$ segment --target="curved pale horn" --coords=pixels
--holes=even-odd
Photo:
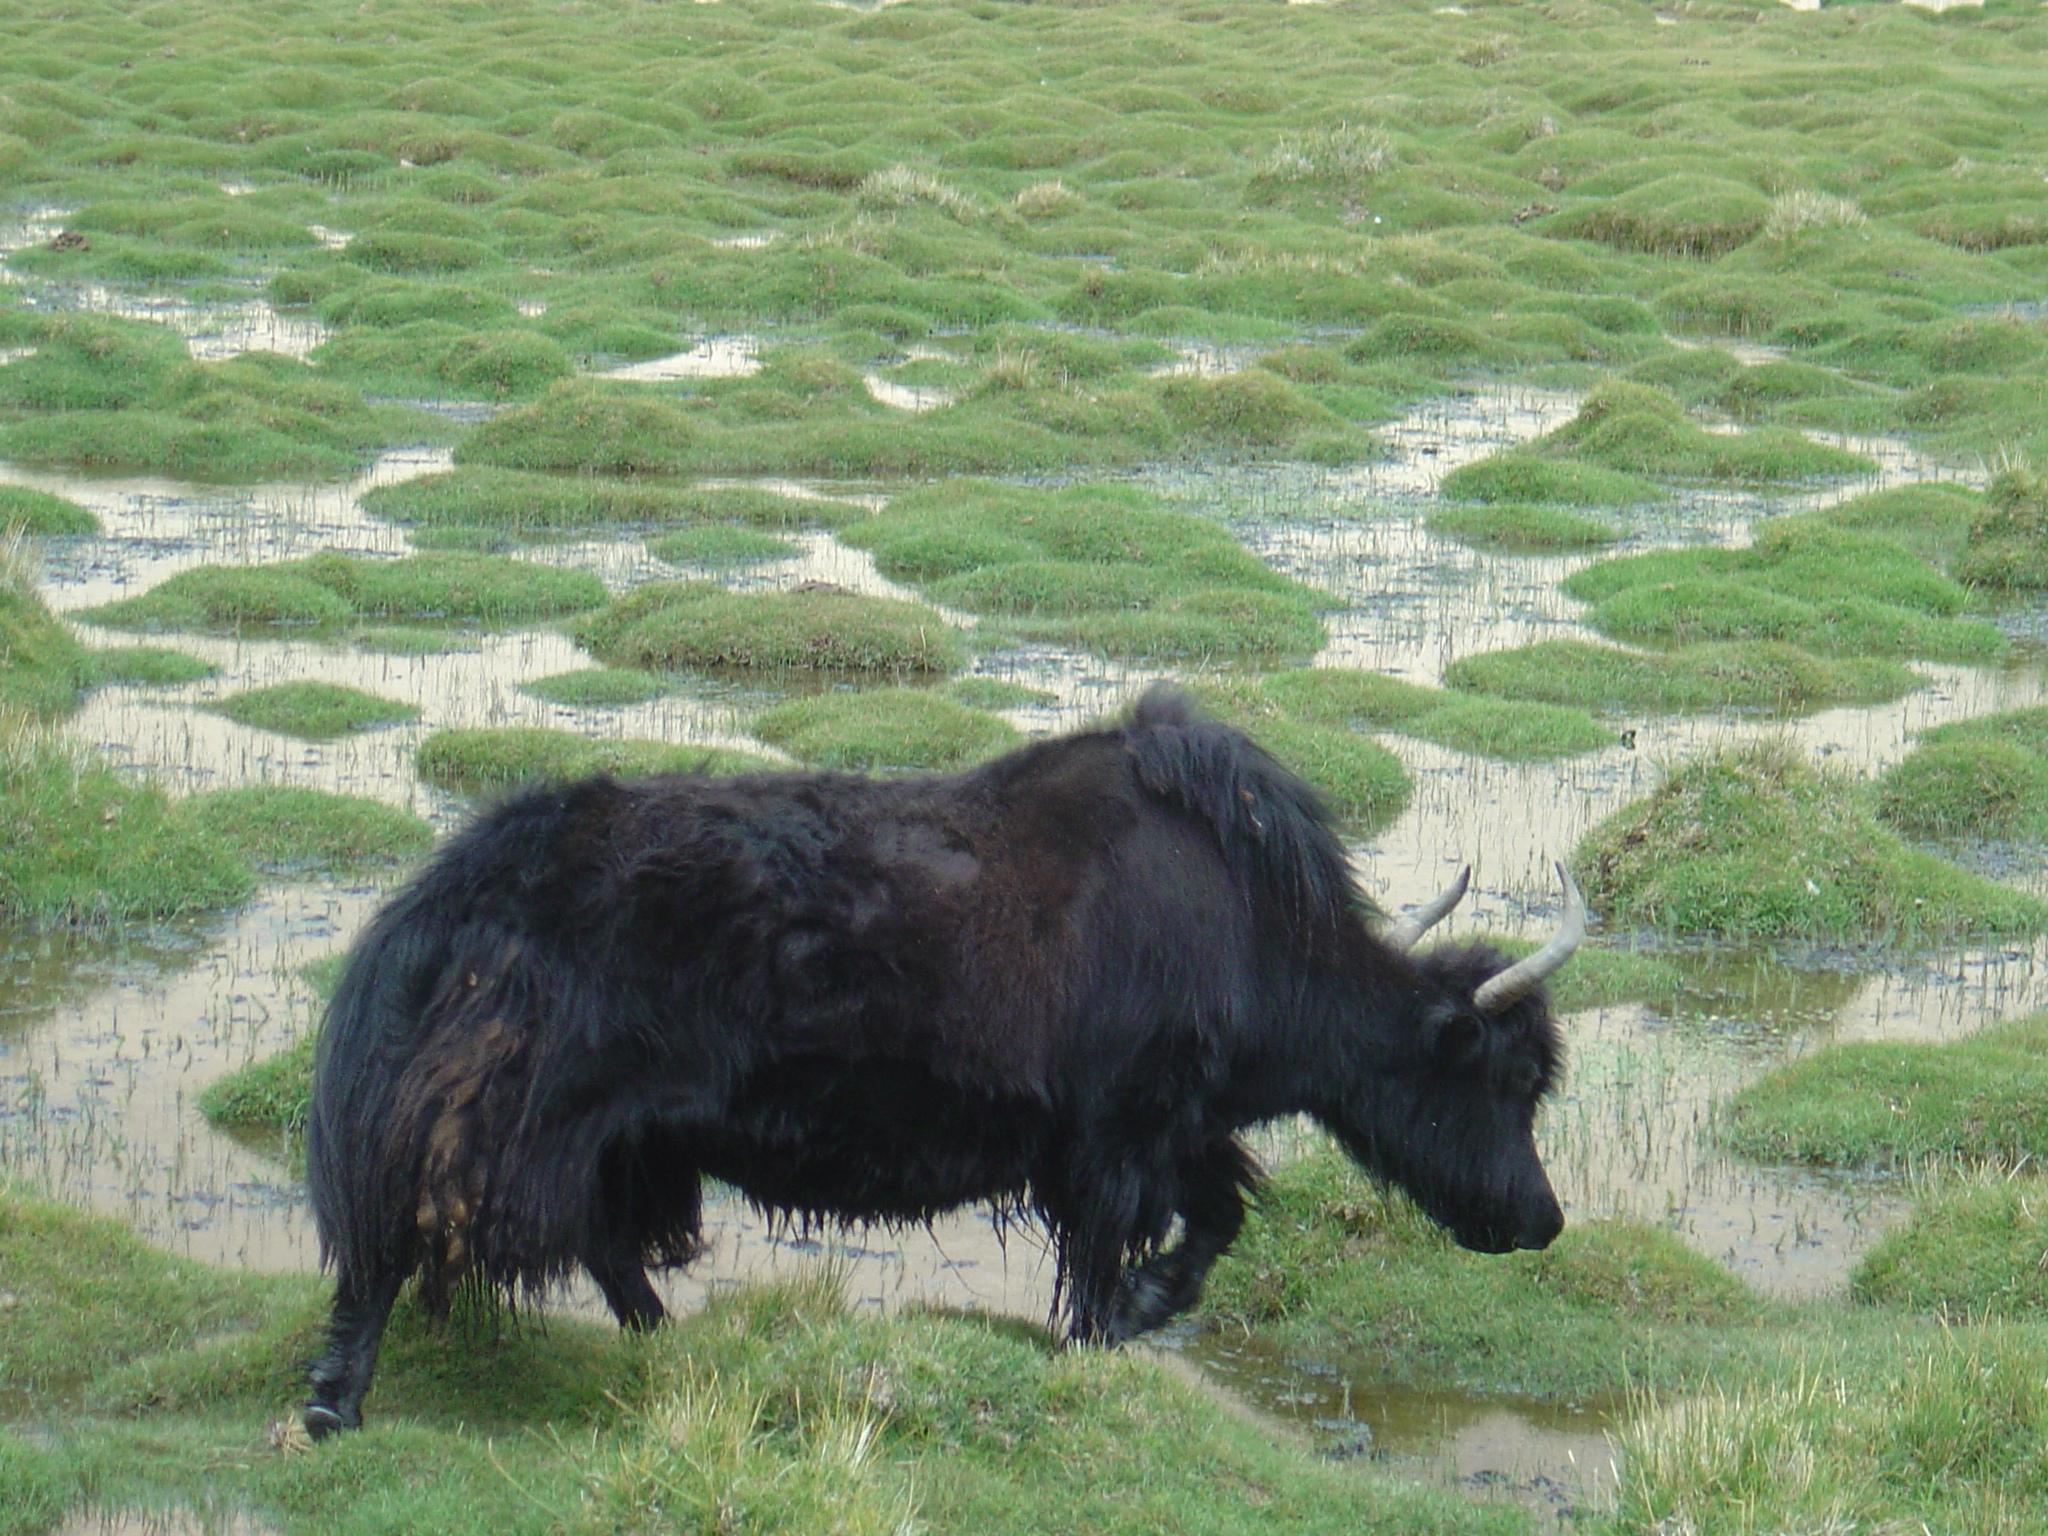
[[[1557,933],[1540,949],[1484,982],[1474,994],[1474,1008],[1483,1013],[1498,1013],[1531,991],[1535,986],[1557,970],[1569,959],[1584,938],[1587,915],[1582,895],[1566,868],[1560,863],[1555,866],[1564,886],[1565,908]]]
[[[1452,884],[1426,904],[1391,924],[1383,935],[1384,941],[1396,950],[1407,951],[1431,928],[1441,921],[1460,901],[1468,889],[1471,872],[1468,864]]]

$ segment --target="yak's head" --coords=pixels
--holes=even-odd
[[[1414,1031],[1384,1075],[1369,1127],[1356,1126],[1344,1139],[1366,1167],[1398,1184],[1465,1248],[1492,1253],[1547,1247],[1563,1227],[1562,1212],[1536,1149],[1533,1131],[1537,1107],[1558,1081],[1562,1066],[1562,1043],[1549,1007],[1545,978],[1564,964],[1583,938],[1587,914],[1579,891],[1560,865],[1565,891],[1565,914],[1557,934],[1539,950],[1516,963],[1487,945],[1449,947],[1413,957],[1421,983]],[[1383,936],[1395,948],[1407,949],[1463,896],[1469,871],[1449,891]]]

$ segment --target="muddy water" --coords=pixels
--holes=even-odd
[[[155,1242],[219,1263],[297,1270],[315,1261],[302,1194],[273,1147],[246,1146],[208,1131],[191,1104],[205,1083],[311,1029],[317,1010],[297,968],[344,946],[379,898],[364,886],[315,882],[273,888],[235,918],[113,948],[0,934],[0,1167],[130,1221]],[[1572,1017],[1572,1076],[1541,1128],[1548,1160],[1574,1217],[1626,1213],[1666,1224],[1767,1290],[1825,1293],[1902,1207],[1890,1186],[1753,1168],[1720,1156],[1709,1133],[1717,1100],[1764,1069],[1834,1038],[1950,1038],[2048,1002],[2048,951],[2039,944],[1924,956],[1753,953],[1716,949],[1675,956],[1687,980],[1675,997]],[[551,630],[469,635],[450,653],[401,659],[316,640],[167,638],[222,669],[185,689],[103,689],[65,729],[179,792],[249,782],[305,783],[408,805],[448,826],[464,808],[413,778],[416,742],[439,727],[525,723],[725,745],[741,743],[748,698],[706,685],[628,709],[575,710],[529,698],[520,683],[590,661]],[[1558,426],[1577,403],[1565,394],[1501,389],[1428,404],[1386,432],[1388,460],[1354,470],[1242,469],[1149,475],[1156,487],[1230,523],[1261,556],[1342,597],[1321,663],[1367,667],[1431,683],[1460,655],[1585,630],[1556,583],[1585,558],[1483,555],[1431,535],[1424,525],[1439,478],[1453,466]],[[1460,931],[1542,932],[1555,917],[1550,865],[1594,822],[1653,786],[1657,763],[1763,732],[1868,772],[1895,760],[1928,725],[2048,699],[2039,651],[2007,668],[1922,667],[1930,686],[1893,704],[1776,722],[1732,715],[1634,720],[1635,741],[1560,764],[1508,765],[1389,737],[1417,782],[1412,806],[1394,826],[1357,849],[1367,890],[1389,909],[1424,899],[1468,860],[1478,876]],[[348,485],[221,490],[146,479],[85,481],[0,467],[0,478],[67,494],[101,514],[105,537],[51,542],[42,552],[42,591],[63,612],[137,592],[192,564],[290,559],[323,548],[396,555],[406,534],[361,513],[364,488],[445,467],[444,453],[391,453]],[[1255,1359],[1200,1337],[1183,1346],[1215,1375],[1307,1425],[1332,1451],[1383,1454],[1468,1486],[1508,1486],[1542,1507],[1601,1477],[1598,1413],[1484,1399],[1390,1396],[1319,1361]],[[963,1214],[927,1232],[854,1234],[828,1246],[860,1305],[891,1306],[913,1299],[1047,1315],[1051,1269],[1035,1236]],[[298,676],[339,681],[418,706],[421,721],[316,746],[234,725],[200,707],[225,693]],[[1703,493],[1631,519],[1626,547],[1741,541],[1756,517],[1939,472],[1896,443],[1873,443],[1877,476],[1797,497]],[[1033,734],[1063,729],[1116,708],[1149,674],[1049,646],[980,658],[975,669],[1042,689],[1048,700],[1006,713]],[[706,1288],[818,1259],[819,1245],[731,1203],[711,1209],[712,1256],[669,1288],[685,1306]],[[863,552],[811,533],[795,554],[726,578],[752,589],[815,580],[900,597]],[[615,588],[674,572],[629,535],[537,547],[526,558],[595,570]],[[2048,893],[2040,860],[2012,876]],[[786,493],[847,495],[850,488],[775,485]],[[132,639],[84,629],[96,645]]]

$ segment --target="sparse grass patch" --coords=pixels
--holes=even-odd
[[[1766,427],[1738,434],[1711,433],[1689,420],[1674,396],[1656,387],[1614,379],[1590,391],[1573,420],[1519,452],[1577,458],[1617,472],[1669,480],[1771,484],[1865,472],[1874,467],[1864,457],[1815,442],[1787,429]]]
[[[152,646],[99,648],[90,653],[96,677],[100,682],[159,687],[181,686],[213,675],[219,670],[215,665],[182,651]]]
[[[1812,765],[1783,743],[1763,742],[1721,752],[1673,768],[1658,789],[1590,830],[1573,858],[1590,900],[1615,923],[1735,936],[1929,943],[1964,933],[2028,933],[2048,925],[2048,903],[1966,873],[1904,844],[1876,819],[1861,785]]]
[[[214,1081],[198,1094],[198,1108],[211,1125],[227,1129],[274,1130],[295,1139],[303,1133],[310,1113],[311,1084],[317,1035],[309,1031],[284,1049],[251,1062]]]
[[[912,603],[863,596],[838,589],[739,594],[705,583],[651,583],[631,591],[575,626],[576,637],[601,658],[613,664],[673,671],[718,666],[913,673],[954,671],[965,657],[961,638],[934,611]]]
[[[1878,780],[1878,808],[1885,821],[1911,836],[1947,839],[1968,837],[2040,840],[2048,837],[2048,761],[2038,749],[1988,735],[1922,743]]]
[[[751,732],[807,764],[830,768],[865,769],[956,769],[1021,744],[1023,736],[999,718],[927,690],[900,688],[841,690],[787,700],[753,719]]]
[[[0,840],[0,917],[32,922],[94,924],[153,919],[238,905],[253,893],[256,881],[248,864],[230,844],[176,807],[155,786],[130,784],[99,759],[31,730],[18,728],[0,739],[0,800],[11,835]]]
[[[1594,548],[1615,542],[1620,534],[1609,524],[1550,507],[1507,504],[1473,508],[1451,508],[1431,514],[1427,524],[1431,531],[1481,549],[1496,549],[1514,552],[1537,552]]]
[[[647,540],[649,552],[657,558],[675,564],[708,566],[748,564],[795,555],[798,547],[784,537],[758,529],[733,524],[709,523]]]
[[[1572,640],[1553,640],[1515,649],[1464,656],[1446,668],[1445,681],[1455,688],[1503,697],[1528,699],[1598,711],[1690,712],[1733,707],[1795,714],[1835,705],[1879,703],[1923,687],[1923,680],[1900,662],[1868,658],[1821,658],[1780,642],[1758,641],[1700,645],[1669,652],[1640,652]]]
[[[1316,593],[1268,568],[1213,521],[1167,507],[1134,488],[1094,485],[1051,491],[974,481],[952,481],[899,496],[885,511],[844,531],[846,540],[873,551],[879,568],[894,579],[921,583],[938,601],[1001,620],[1002,630],[1027,638],[1069,643],[1121,656],[1231,659],[1306,654],[1322,642]]]
[[[2036,1015],[1950,1042],[1856,1042],[1832,1044],[1764,1075],[1721,1105],[1718,1133],[1730,1148],[1757,1161],[1824,1164],[1829,1166],[1901,1168],[1935,1159],[2014,1166],[2048,1156],[2048,1016]]]
[[[221,699],[206,707],[248,726],[311,740],[326,740],[377,726],[405,722],[418,718],[417,708],[343,686],[306,679],[246,691]]]
[[[603,582],[589,573],[547,567],[507,558],[463,552],[431,552],[383,562],[325,550],[306,559],[259,567],[199,566],[174,575],[142,595],[87,610],[78,616],[86,622],[133,630],[231,632],[247,627],[336,628],[359,618],[514,623],[590,610],[604,602]]]
[[[457,464],[529,471],[578,472],[597,475],[674,474],[688,467],[699,429],[682,408],[666,398],[628,389],[605,389],[586,380],[563,380],[549,387],[536,401],[514,408],[472,430],[456,447]]]
[[[2013,1173],[1992,1169],[1934,1184],[1917,1198],[1909,1223],[1887,1233],[1860,1261],[1850,1281],[1858,1300],[1950,1317],[1982,1318],[2048,1313],[2048,1269],[2039,1261],[2048,1248],[2048,1183],[2039,1172]]]
[[[640,669],[599,667],[574,670],[528,681],[520,685],[520,691],[552,703],[583,708],[615,707],[646,702],[673,691],[669,683],[649,672]]]
[[[90,510],[62,497],[25,486],[0,485],[0,534],[18,528],[36,537],[59,537],[97,534],[100,530],[98,518]]]
[[[982,710],[1002,710],[1056,702],[1056,695],[1008,679],[986,676],[964,676],[952,679],[941,685],[939,691],[949,698],[970,708]]]
[[[1543,504],[1573,507],[1623,507],[1666,501],[1669,493],[1644,478],[1585,463],[1544,458],[1522,449],[1495,455],[1463,465],[1444,476],[1440,488],[1444,497],[1493,504]]]
[[[1997,588],[2033,590],[2048,588],[2048,478],[2026,468],[2009,468],[1994,477],[1988,489],[1983,510],[1973,522],[1953,571],[1958,581]]]
[[[212,791],[192,798],[179,807],[180,818],[215,838],[266,873],[300,874],[327,869],[351,870],[406,861],[425,851],[434,835],[427,823],[410,813],[374,800],[276,784]]]
[[[455,792],[477,796],[527,782],[570,780],[598,774],[632,777],[661,773],[736,774],[781,766],[763,758],[725,749],[645,739],[594,739],[569,732],[535,727],[504,727],[438,731],[421,742],[414,763],[422,780]]]
[[[101,675],[98,661],[49,610],[31,581],[25,562],[18,558],[13,547],[0,542],[0,733],[6,730],[5,711],[15,710],[42,721],[68,714]]]
[[[1282,711],[1301,721],[1338,729],[1388,729],[1464,752],[1518,760],[1535,760],[1570,755],[1614,744],[1614,733],[1577,708],[1464,694],[1421,686],[1378,674],[1335,668],[1313,668],[1269,675],[1260,682],[1260,691]]]

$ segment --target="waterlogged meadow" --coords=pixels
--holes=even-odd
[[[98,1528],[146,1511],[171,1531],[1248,1530],[2014,1533],[2048,1527],[2040,1049],[2048,982],[2048,26],[2034,5],[1503,3],[1249,6],[717,0],[705,4],[149,6],[0,4],[0,1536]],[[1539,1135],[1572,1224],[1542,1255],[1469,1256],[1294,1126],[1265,1138],[1275,1184],[1199,1312],[1152,1350],[1066,1354],[1044,1334],[1050,1267],[1032,1233],[966,1214],[925,1233],[796,1234],[714,1201],[707,1259],[666,1286],[682,1321],[652,1341],[615,1338],[574,1288],[541,1321],[465,1313],[438,1333],[401,1306],[365,1434],[306,1453],[288,1415],[325,1298],[296,1161],[313,1033],[338,954],[431,840],[511,784],[597,772],[948,769],[1110,712],[1169,675],[1319,784],[1346,824],[1366,891],[1393,912],[1476,868],[1455,932],[1524,947],[1555,920],[1554,859],[1575,869],[1599,922],[1559,987],[1572,1059]]]

